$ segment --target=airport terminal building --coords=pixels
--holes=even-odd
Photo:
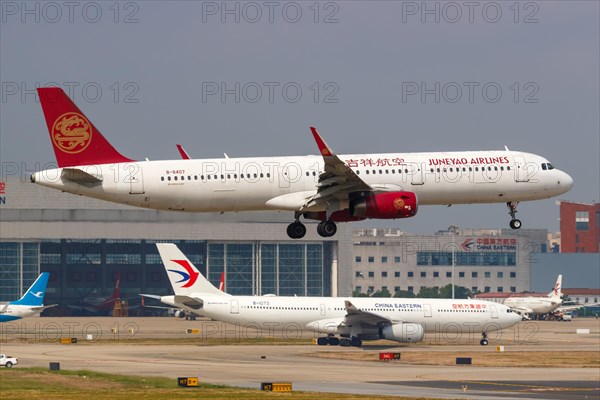
[[[380,291],[386,291],[392,294],[399,291],[407,291],[416,294],[424,287],[439,288],[452,283],[466,288],[473,292],[496,292],[514,293],[530,290],[531,282],[531,263],[535,254],[547,252],[547,231],[543,229],[523,229],[516,231],[508,229],[474,230],[452,227],[430,235],[420,235],[410,234],[394,229],[363,229],[354,231],[353,278],[353,288],[355,292],[370,294]]]

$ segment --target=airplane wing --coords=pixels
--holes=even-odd
[[[530,308],[521,306],[514,306],[509,308],[513,309],[512,310],[520,314],[530,314],[535,312]]]
[[[386,316],[372,312],[363,311],[354,306],[350,301],[346,300],[345,302],[345,306],[347,313],[345,320],[346,325],[375,326],[379,326],[392,324],[402,322],[402,321],[390,318]]]
[[[78,168],[63,168],[61,175],[62,179],[71,181],[75,183],[80,184],[84,186],[91,187],[98,184],[102,182],[102,177],[96,176]]]
[[[323,204],[335,199],[347,199],[349,193],[363,191],[370,192],[374,189],[367,184],[343,161],[337,156],[325,142],[314,127],[310,127],[311,131],[317,144],[320,153],[323,157],[325,170],[319,177],[317,188],[317,193],[309,197],[299,211],[303,211],[311,207]]]

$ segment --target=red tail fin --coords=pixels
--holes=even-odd
[[[220,278],[220,281],[218,289],[221,291],[224,291],[224,284],[225,276],[225,272],[223,271]]]
[[[116,285],[113,292],[112,297],[114,299],[120,299],[120,286],[121,276],[120,272],[117,272],[117,278]]]
[[[37,88],[51,140],[59,167],[126,162],[132,161],[119,153],[102,135],[69,98],[61,88]]]

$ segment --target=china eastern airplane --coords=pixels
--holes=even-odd
[[[363,340],[386,339],[403,343],[420,342],[426,332],[438,332],[455,336],[461,334],[470,335],[481,333],[480,345],[488,345],[487,333],[511,327],[522,320],[520,316],[504,305],[480,300],[379,298],[262,296],[234,296],[221,291],[209,283],[174,243],[156,243],[175,294],[161,297],[161,302],[219,321],[272,331],[289,329],[290,326],[326,335],[318,338],[317,343],[323,345],[361,346]]]
[[[0,322],[6,322],[32,316],[40,313],[48,308],[56,306],[56,304],[52,305],[44,306],[43,302],[50,273],[48,272],[42,272],[36,280],[20,299],[15,301],[10,302],[0,307]]]
[[[510,227],[518,229],[522,222],[515,218],[518,202],[550,198],[567,192],[573,185],[572,178],[539,155],[516,151],[483,151],[336,155],[314,128],[310,128],[319,150],[320,156],[298,156],[204,159],[183,159],[163,161],[136,161],[121,155],[105,138],[60,88],[38,88],[39,95],[59,168],[37,172],[31,176],[32,182],[66,192],[129,205],[155,209],[194,212],[215,212],[273,210],[294,212],[294,220],[286,230],[290,238],[301,238],[307,232],[301,218],[321,221],[316,229],[323,238],[333,236],[337,231],[336,223],[370,219],[393,219],[413,217],[420,205],[442,205],[484,203],[506,203],[511,217]]]
[[[545,314],[554,311],[562,305],[562,293],[561,289],[562,285],[562,275],[559,274],[553,290],[549,292],[547,296],[543,297],[537,297],[533,296],[527,297],[509,297],[504,300],[503,304],[509,307],[517,313],[526,315],[531,314]]]

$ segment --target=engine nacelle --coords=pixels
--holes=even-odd
[[[422,325],[415,323],[397,323],[399,324],[388,325],[381,328],[380,335],[381,338],[395,341],[403,343],[409,343],[422,341],[424,336],[424,329]]]
[[[385,193],[372,194],[352,201],[350,205],[350,215],[353,217],[362,217],[380,219],[386,219],[407,218],[416,215],[418,206],[416,194],[412,192],[383,192]]]

